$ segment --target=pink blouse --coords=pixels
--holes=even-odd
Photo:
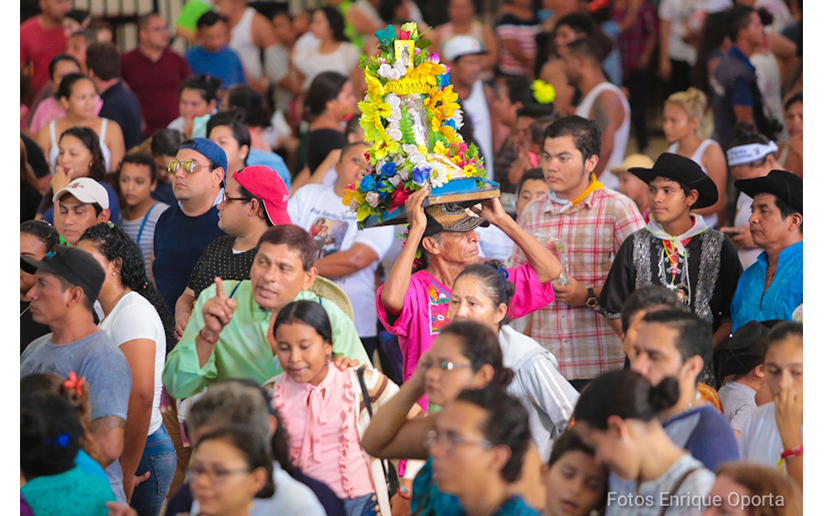
[[[317,387],[307,383],[296,383],[288,375],[276,384],[272,404],[281,412],[290,440],[290,457],[301,469],[303,473],[327,484],[338,497],[351,499],[375,492],[371,479],[369,466],[362,450],[356,425],[360,401],[359,386],[353,386],[350,374],[330,365],[324,379]]]

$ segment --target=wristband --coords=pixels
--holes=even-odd
[[[199,332],[198,336],[209,344],[211,345],[215,345],[218,341],[219,340],[219,336],[213,340],[211,340],[204,336],[203,333],[204,328]]]
[[[397,493],[400,498],[407,500],[411,500],[411,492],[409,488],[405,487],[401,487],[397,489]]]
[[[803,447],[801,446],[786,449],[781,453],[781,457],[778,462],[777,465],[778,468],[781,469],[786,459],[792,458],[803,455]]]
[[[803,451],[803,446],[798,446],[796,447],[787,449],[782,452],[781,457],[783,459],[791,458],[797,456],[802,455]]]

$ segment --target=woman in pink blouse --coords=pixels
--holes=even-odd
[[[370,416],[364,402],[364,393],[356,369],[343,371],[332,365],[332,329],[327,315],[321,303],[303,300],[291,303],[282,309],[274,321],[269,338],[275,354],[285,372],[270,380],[273,385],[273,404],[283,415],[289,437],[291,458],[305,474],[326,483],[343,501],[348,516],[359,516],[377,513],[390,515],[389,499],[381,463],[367,455],[361,448],[361,437],[369,423]],[[384,375],[370,368],[364,368],[363,378],[373,413],[398,391],[398,387]],[[414,407],[409,415],[415,416],[420,410]]]

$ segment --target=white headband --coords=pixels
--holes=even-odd
[[[778,152],[778,148],[774,142],[770,141],[767,145],[758,143],[748,144],[735,147],[728,150],[726,154],[729,166],[735,166],[753,162],[761,159],[774,152]]]

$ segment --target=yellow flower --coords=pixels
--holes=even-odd
[[[440,130],[445,136],[448,142],[452,143],[456,135],[456,131],[450,126],[446,125],[441,125]]]
[[[383,98],[385,94],[385,90],[380,81],[377,77],[367,72],[365,75],[367,86],[367,93],[371,102],[380,102]]]
[[[360,205],[364,204],[365,200],[365,193],[357,189],[352,189],[346,188],[344,196],[342,202],[345,206],[350,207],[354,201],[356,204]]]
[[[392,140],[383,129],[375,141],[371,149],[371,159],[377,161],[383,159],[389,154],[394,154],[400,152],[400,147],[399,142]]]
[[[441,141],[437,141],[434,146],[433,151],[434,154],[445,155],[447,155],[447,148]]]
[[[469,164],[464,167],[464,173],[466,177],[474,177],[478,175],[479,173],[475,166],[471,164]]]
[[[446,69],[444,66],[438,63],[430,62],[424,62],[407,71],[406,78],[413,82],[423,82],[435,86],[437,83],[437,76],[445,73]]]
[[[553,86],[541,80],[535,80],[532,84],[533,95],[537,102],[541,104],[549,104],[554,101],[556,94],[555,90]]]

